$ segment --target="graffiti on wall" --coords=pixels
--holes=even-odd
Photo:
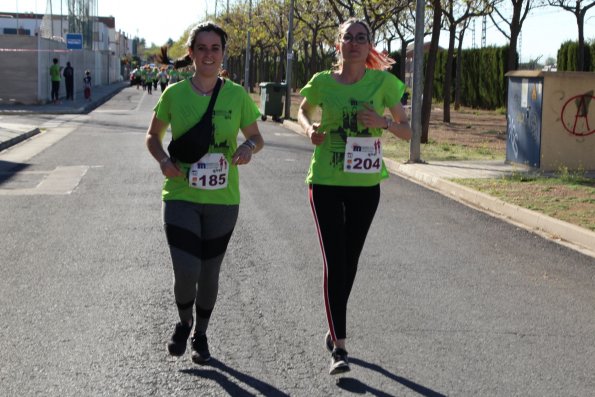
[[[518,134],[516,130],[516,126],[514,121],[514,117],[512,115],[508,115],[508,122],[507,129],[508,129],[507,133],[510,144],[508,145],[512,151],[514,155],[514,159],[518,159]]]
[[[511,79],[509,86],[507,116],[507,134],[508,140],[507,144],[506,157],[507,161],[512,161],[538,167],[540,162],[541,132],[541,127],[542,81],[539,79],[524,79]]]
[[[593,112],[589,112],[591,104],[594,103],[595,96],[593,91],[589,91],[589,92],[572,97],[563,105],[560,116],[562,124],[566,131],[575,136],[584,137],[595,133],[595,108]]]

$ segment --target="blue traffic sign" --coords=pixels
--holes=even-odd
[[[83,39],[82,34],[78,33],[67,33],[66,35],[66,39],[67,49],[82,49],[83,47]]]

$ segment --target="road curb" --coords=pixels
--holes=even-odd
[[[555,218],[512,204],[508,203],[489,195],[442,178],[437,177],[391,159],[383,158],[389,172],[403,177],[413,182],[433,190],[450,198],[513,224],[579,251],[595,258],[595,232]],[[305,135],[301,126],[292,121],[284,120],[282,125],[300,134]]]
[[[97,100],[91,102],[84,106],[82,110],[82,114],[87,114],[111,99],[113,97],[129,86],[129,84],[123,84],[119,87],[116,87],[115,89],[101,97]]]
[[[100,86],[94,87],[95,97],[92,101],[85,101],[82,103],[73,104],[63,107],[55,107],[48,103],[36,105],[12,105],[0,106],[0,115],[17,115],[40,114],[52,114],[56,115],[73,114],[87,114],[95,109],[129,86],[127,82],[116,82],[106,86]],[[83,101],[78,99],[76,102]]]
[[[1,142],[0,143],[0,152],[25,140],[40,133],[42,131],[38,128],[29,131],[18,135],[8,140]]]
[[[555,241],[577,246],[578,250],[595,258],[595,232],[586,229],[564,221],[506,202],[494,197],[459,184],[419,171],[393,160],[384,158],[385,163],[389,171],[421,185],[432,189],[446,196],[469,206],[500,218],[537,233]]]

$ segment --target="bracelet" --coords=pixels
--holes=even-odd
[[[254,151],[256,147],[256,144],[250,139],[246,139],[248,140],[244,141],[242,145],[245,145],[250,148],[251,151]]]
[[[159,161],[160,165],[162,165],[166,163],[170,160],[170,157],[167,156],[165,157]]]
[[[383,129],[388,130],[389,130],[389,129],[392,125],[393,124],[393,120],[391,118],[387,117],[385,117],[385,119],[387,123],[386,127]]]

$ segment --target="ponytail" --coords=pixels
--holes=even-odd
[[[192,60],[189,55],[186,55],[186,56],[176,59],[173,63],[173,65],[175,69],[179,69],[187,66],[192,64]]]
[[[174,69],[179,69],[187,66],[192,64],[192,60],[189,55],[185,55],[185,56],[172,61],[169,57],[167,53],[168,46],[165,45],[161,47],[161,51],[157,58],[160,63],[166,65],[173,64]]]
[[[396,63],[396,61],[390,57],[385,52],[379,53],[375,48],[371,47],[367,59],[366,57],[366,62],[365,66],[369,69],[384,70],[390,69],[392,65]]]

